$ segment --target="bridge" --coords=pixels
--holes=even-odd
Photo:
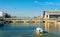
[[[45,30],[49,31],[53,28],[54,29],[59,28],[60,28],[60,19],[58,18],[59,19],[55,18],[48,18],[50,19],[45,18],[35,19],[37,18],[33,19],[23,18],[4,18],[6,19],[4,20],[9,22],[10,20],[12,24],[37,24],[35,25],[40,24],[42,24],[40,23],[44,24]],[[43,21],[44,21],[44,22],[43,23]],[[57,28],[57,26],[58,26],[58,27]],[[53,31],[54,31],[55,30],[53,30]]]
[[[30,19],[26,18],[5,18],[5,20],[6,22],[17,23],[29,24],[29,23],[32,24],[30,23],[36,24],[40,23],[41,20],[42,22],[42,18],[39,19],[35,18],[31,19],[33,18]]]
[[[45,18],[35,19],[37,18],[33,19],[21,18],[4,18],[6,19],[4,20],[9,22],[10,20],[12,24],[36,24],[37,25],[38,24],[42,24],[40,23],[44,24],[44,26],[45,30],[49,32],[51,29],[53,31],[57,29],[58,27],[60,30],[60,18],[56,19],[58,18],[48,18],[50,19]],[[44,22],[43,23],[43,21],[44,21]]]

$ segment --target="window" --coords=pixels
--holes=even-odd
[[[49,15],[51,19],[52,18],[56,18],[60,17],[60,15]]]
[[[45,16],[48,18],[48,15]]]

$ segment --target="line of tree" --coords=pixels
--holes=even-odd
[[[6,13],[5,14],[5,18],[11,18],[11,15],[10,15]]]

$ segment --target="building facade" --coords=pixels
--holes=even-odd
[[[44,11],[43,15],[44,21],[45,30],[49,32],[51,31],[54,31],[58,28],[60,28],[60,10],[52,10],[54,11],[50,10],[52,11]],[[53,29],[54,29],[55,30],[53,30]]]
[[[43,18],[60,18],[60,10],[56,10],[52,11],[44,11],[43,16]]]

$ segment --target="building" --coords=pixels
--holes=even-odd
[[[52,18],[60,18],[60,10],[53,10],[51,11],[44,11],[43,16],[43,18],[49,18],[47,19]]]
[[[5,18],[5,13],[2,11],[0,11],[0,18]]]
[[[44,21],[43,19],[44,22],[45,30],[49,32],[52,31],[56,31],[55,30],[55,29],[60,28],[60,10],[51,10],[47,11],[44,11],[43,15]],[[54,29],[54,30],[53,30],[53,29]]]

